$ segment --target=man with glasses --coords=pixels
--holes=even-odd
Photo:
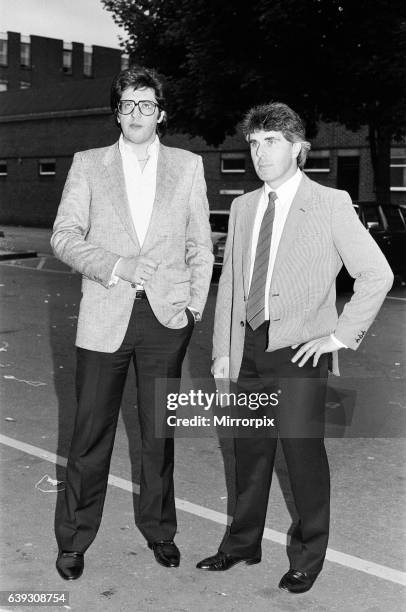
[[[85,552],[95,537],[100,524],[120,404],[129,365],[133,359],[137,383],[137,403],[141,437],[141,468],[138,525],[159,563],[166,567],[178,567],[180,553],[173,541],[177,526],[173,478],[174,440],[161,434],[165,421],[165,395],[157,390],[157,380],[168,380],[172,393],[178,386],[182,363],[195,321],[199,320],[206,301],[211,278],[213,260],[206,189],[201,157],[186,151],[162,146],[157,133],[166,120],[162,84],[154,71],[135,66],[120,73],[112,82],[111,106],[122,135],[113,146],[76,153],[69,173],[55,222],[51,243],[55,253],[60,259],[83,275],[77,334],[77,410],[67,467],[65,497],[62,511],[56,522],[56,534],[59,550],[56,566],[61,578],[75,580],[83,573]]]

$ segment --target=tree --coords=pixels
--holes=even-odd
[[[176,130],[203,137],[208,144],[219,145],[228,134],[233,134],[244,112],[252,105],[272,99],[286,101],[306,119],[309,135],[314,135],[317,121],[337,121],[353,131],[367,125],[374,172],[377,198],[382,201],[390,200],[390,148],[392,139],[401,139],[406,133],[406,5],[403,0],[269,0],[220,2],[212,0],[102,0],[106,9],[112,12],[115,21],[124,27],[128,35],[124,45],[133,61],[157,68],[167,79],[173,104],[170,109],[171,123]]]

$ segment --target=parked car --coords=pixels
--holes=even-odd
[[[229,216],[230,210],[210,210],[210,216],[211,234],[213,245],[215,245],[218,239],[223,237],[227,235],[228,229]]]
[[[381,249],[388,261],[393,273],[403,279],[406,279],[406,211],[402,209],[399,205],[391,204],[380,204],[376,202],[362,201],[354,202],[354,206],[358,213],[359,218]]]
[[[224,246],[228,230],[229,214],[229,210],[212,210],[210,214],[211,236],[213,244],[213,251],[215,259],[214,263],[215,269],[220,269],[223,263]]]
[[[395,275],[399,275],[402,279],[406,279],[406,212],[400,205],[384,205],[373,202],[358,201],[353,203],[354,208],[363,224],[378,244],[388,261]],[[223,263],[224,251],[226,239],[226,234],[218,238],[214,244],[214,248],[215,266],[221,267]],[[337,279],[337,284],[339,288],[346,288],[352,286],[353,280],[343,267]]]
[[[227,235],[224,235],[219,238],[213,245],[214,263],[214,267],[222,267],[223,263],[224,256],[225,242],[226,244]]]

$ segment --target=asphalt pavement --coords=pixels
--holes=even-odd
[[[85,557],[85,571],[80,580],[72,583],[63,581],[54,570],[57,551],[53,528],[58,491],[63,489],[64,468],[74,416],[74,341],[80,295],[80,276],[53,258],[49,245],[49,230],[2,227],[4,238],[0,238],[0,249],[35,250],[37,257],[1,261],[0,268],[1,325],[0,342],[1,412],[1,537],[2,561],[0,589],[20,593],[66,591],[70,599],[48,608],[82,611],[155,612],[247,612],[251,610],[283,612],[397,612],[405,607],[405,490],[404,486],[405,444],[405,288],[396,284],[358,351],[340,351],[341,379],[331,379],[327,407],[327,445],[332,479],[332,511],[329,550],[324,570],[309,593],[295,597],[276,588],[280,578],[288,569],[285,540],[294,512],[284,459],[280,453],[270,496],[261,564],[253,566],[239,565],[224,573],[208,573],[194,569],[198,560],[217,551],[233,501],[233,464],[231,440],[219,441],[216,436],[177,438],[176,446],[175,486],[178,510],[178,532],[176,541],[183,555],[179,569],[166,569],[158,565],[134,523],[139,477],[139,442],[134,374],[130,372],[124,396],[110,472],[110,480],[101,529]],[[202,322],[196,326],[183,369],[184,385],[209,377],[211,337],[217,286],[213,282]],[[0,593],[0,610],[37,610],[37,605],[7,607]],[[350,296],[346,293],[338,299],[340,309]]]

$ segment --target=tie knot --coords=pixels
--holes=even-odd
[[[277,195],[275,191],[270,191],[269,194],[268,199],[268,203],[270,204],[274,204],[277,198]]]

